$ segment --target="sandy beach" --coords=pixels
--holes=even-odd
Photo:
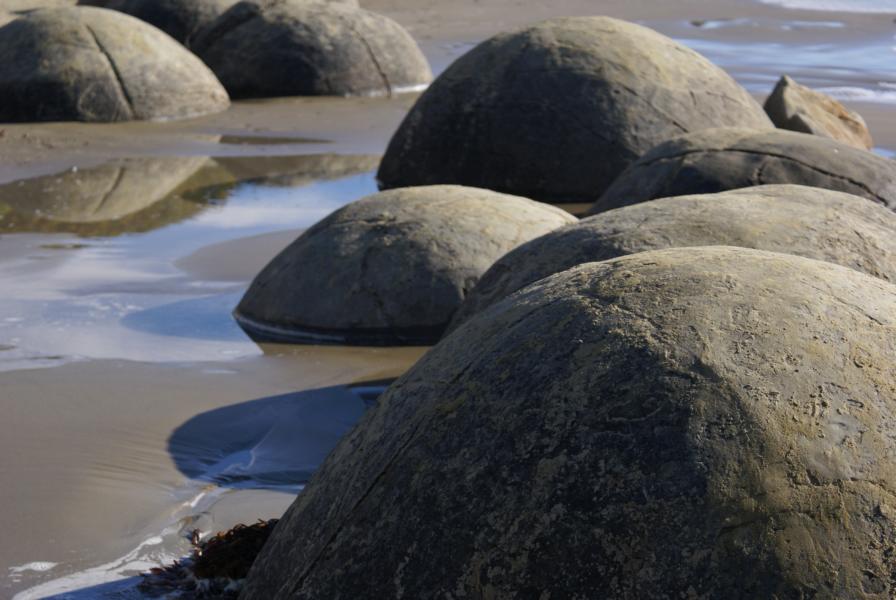
[[[230,313],[256,272],[302,231],[340,206],[375,191],[374,169],[391,136],[416,97],[405,95],[391,98],[294,98],[236,102],[224,113],[178,122],[110,124],[0,124],[0,407],[0,532],[0,599],[140,597],[134,590],[137,573],[184,555],[190,549],[185,534],[196,528],[206,533],[281,515],[314,468],[389,380],[402,374],[426,348],[352,348],[255,344],[237,327]],[[893,66],[896,6],[891,13],[795,9],[749,0],[560,0],[546,4],[519,0],[361,0],[364,7],[393,17],[416,37],[437,74],[476,43],[499,31],[552,16],[600,14],[641,22],[696,49],[727,70],[761,100],[783,73],[832,94],[865,117],[880,154],[896,155],[896,70]],[[0,24],[15,12],[52,3],[38,0],[0,0]],[[118,180],[99,207],[89,202],[113,175]],[[75,188],[84,203],[71,206],[60,200]]]

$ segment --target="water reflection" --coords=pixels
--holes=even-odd
[[[233,196],[235,189],[248,182],[275,187],[296,187],[308,185],[317,180],[330,180],[374,170],[379,157],[364,155],[341,155],[325,154],[275,157],[232,157],[212,159],[204,157],[149,157],[121,159],[91,168],[69,170],[55,174],[0,185],[0,232],[69,233],[85,237],[111,237],[129,233],[147,232],[190,219],[209,207],[219,205]]]
[[[79,171],[3,186],[0,205],[8,208],[0,219],[0,231],[16,233],[0,236],[0,283],[5,291],[0,300],[0,371],[54,366],[77,360],[114,358],[150,362],[186,362],[226,360],[260,355],[262,351],[237,328],[230,313],[252,276],[299,233],[334,210],[376,190],[372,170],[378,158],[369,156],[308,155],[276,158],[170,159],[121,160],[96,169]]]

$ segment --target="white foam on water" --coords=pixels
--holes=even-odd
[[[10,574],[14,576],[28,571],[39,572],[45,572],[51,570],[59,564],[57,562],[37,561],[14,567],[10,567],[9,570]]]
[[[785,8],[811,10],[844,12],[853,13],[896,13],[896,0],[759,0],[764,3],[778,5]]]
[[[891,85],[881,84],[879,89],[872,89],[857,87],[846,86],[826,87],[817,88],[818,91],[827,94],[836,99],[844,101],[859,101],[890,104],[896,103],[896,89]]]

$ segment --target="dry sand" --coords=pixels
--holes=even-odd
[[[205,530],[278,514],[291,501],[291,494],[280,491],[205,487],[180,471],[167,445],[170,436],[189,420],[227,406],[286,394],[391,377],[402,373],[423,350],[257,347],[225,325],[178,337],[164,321],[172,312],[134,325],[132,304],[146,302],[137,315],[177,306],[177,298],[200,302],[200,292],[211,294],[215,303],[239,294],[253,274],[307,223],[278,224],[275,216],[256,227],[235,228],[223,218],[259,218],[231,201],[224,209],[206,208],[198,216],[210,238],[198,246],[173,235],[177,227],[120,239],[22,234],[0,236],[0,280],[17,302],[15,312],[0,313],[0,353],[23,343],[14,332],[22,320],[39,322],[36,350],[0,375],[0,532],[0,597],[5,598],[33,585],[111,562],[157,536],[160,543],[142,547],[133,560],[162,560],[184,546],[173,541],[180,529],[194,525]],[[380,154],[414,97],[331,99],[285,99],[238,103],[225,113],[182,122],[99,125],[71,124],[0,125],[0,184],[74,168],[84,169],[123,156],[228,156],[318,154]],[[796,45],[837,35],[837,44],[860,44],[869,39],[892,40],[893,24],[889,17],[782,10],[746,0],[557,0],[549,3],[512,0],[361,0],[364,6],[391,16],[412,30],[438,72],[474,43],[499,30],[555,15],[603,14],[643,21],[671,35],[698,39],[721,46],[780,42],[782,22],[841,22],[839,29],[810,28],[786,34]],[[850,103],[865,116],[879,146],[896,150],[896,123],[887,104]],[[336,187],[307,187],[302,194],[350,201],[373,185],[369,175],[364,180],[347,179]],[[765,25],[709,29],[692,26],[692,20],[745,19]],[[122,569],[109,567],[92,572],[76,583],[41,589],[59,590],[96,583]],[[26,10],[46,0],[0,0],[0,11]],[[734,59],[731,70],[749,79],[756,69]],[[770,63],[758,74],[760,82],[777,77],[781,69]],[[866,76],[868,87],[878,85],[879,77],[860,73],[848,79],[851,86]],[[228,319],[226,306],[215,304],[213,319]],[[102,318],[109,309],[121,311],[121,320]],[[154,255],[155,261],[143,266],[140,252]],[[152,298],[168,293],[172,298],[155,303]],[[286,196],[277,201],[296,211]]]

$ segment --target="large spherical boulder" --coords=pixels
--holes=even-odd
[[[200,60],[160,30],[128,15],[106,9],[89,7],[69,7],[34,11],[0,28],[0,122],[71,120],[108,122],[142,119],[169,119],[190,117],[224,110],[229,104],[228,96],[215,77]]]
[[[427,84],[432,79],[429,65],[413,38],[398,24],[384,16],[352,6],[346,3],[299,0],[276,0],[265,2],[239,2],[196,35],[190,47],[214,70],[232,97],[241,98],[303,95],[355,95],[397,92]]]
[[[191,38],[195,33],[218,17],[238,0],[80,0],[79,5],[100,6],[128,14],[147,22],[164,31],[183,44],[188,45]]]
[[[639,252],[668,248],[725,245],[792,254],[840,264],[896,283],[896,213],[872,201],[846,193],[795,185],[768,185],[720,193],[659,199],[605,212],[551,232],[518,247],[497,261],[482,277],[456,313],[449,331],[496,302],[531,283],[583,263],[601,261]]]
[[[864,119],[857,113],[846,108],[842,103],[827,95],[800,84],[787,76],[783,76],[765,102],[764,108],[774,124],[779,128],[831,138],[863,150],[870,150],[873,146],[873,141]]]
[[[384,393],[378,404],[336,448],[284,516],[252,568],[243,598],[542,598],[724,598],[890,598],[896,591],[892,578],[896,540],[896,335],[896,286],[841,266],[794,256],[726,247],[657,250],[577,267],[533,285],[489,309],[445,339]]]
[[[862,196],[892,208],[896,206],[896,162],[833,140],[813,135],[780,130],[759,131],[736,128],[721,128],[682,136],[661,144],[646,154],[625,171],[590,209],[592,214],[657,198],[693,194],[711,193],[766,184],[795,184],[825,188]]]
[[[552,202],[593,202],[619,173],[657,143],[692,130],[735,125],[771,129],[771,123],[758,104],[732,78],[697,53],[650,29],[606,17],[560,18],[496,36],[479,45],[450,66],[418,100],[390,142],[377,176],[382,188],[441,183],[471,185]]]
[[[559,209],[522,198],[457,186],[431,186],[383,192],[347,205],[305,232],[260,272],[235,311],[236,319],[252,337],[261,340],[381,345],[426,344],[436,342],[469,290],[496,259],[518,245],[576,220]]]

